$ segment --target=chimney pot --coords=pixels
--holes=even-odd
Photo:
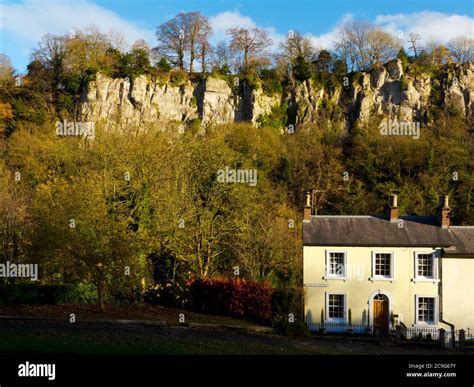
[[[306,199],[306,204],[304,208],[303,219],[305,221],[311,221],[311,215],[312,211],[311,202],[311,197],[310,192],[307,192]]]
[[[443,208],[449,208],[449,197],[450,196],[446,195],[444,197],[444,203]]]
[[[397,207],[397,195],[395,194],[391,194],[390,197],[390,207]]]

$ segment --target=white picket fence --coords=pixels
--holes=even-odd
[[[317,323],[308,323],[308,326],[311,331],[321,331],[321,325],[325,330],[325,332],[330,333],[373,333],[373,326],[368,326],[364,324],[358,324],[336,323],[323,323],[325,324]]]

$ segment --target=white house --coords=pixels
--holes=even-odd
[[[444,197],[438,216],[399,216],[396,195],[390,196],[390,210],[388,216],[327,216],[313,214],[309,196],[304,210],[303,233],[303,273],[305,292],[304,313],[310,329],[317,329],[323,321],[326,326],[341,327],[350,322],[358,331],[367,326],[387,331],[391,325],[399,324],[409,327],[423,327],[451,329],[474,329],[474,226],[450,226],[450,211],[448,197]]]

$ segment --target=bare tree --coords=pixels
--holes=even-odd
[[[230,72],[233,61],[233,54],[229,46],[225,41],[220,41],[216,46],[213,53],[212,66],[219,69],[221,71],[226,72]]]
[[[0,53],[0,85],[2,85],[7,81],[12,79],[13,78],[14,70],[12,66],[11,59],[6,55],[2,53]]]
[[[230,49],[235,53],[239,53],[242,58],[241,64],[244,69],[250,67],[250,65],[263,61],[266,59],[264,55],[265,51],[272,43],[271,39],[270,39],[266,30],[255,27],[250,30],[238,27],[235,27],[227,30],[227,34],[231,37]]]
[[[201,66],[206,67],[206,61],[211,47],[208,40],[212,32],[212,28],[208,18],[199,12],[191,12],[187,13],[180,13],[168,22],[162,24],[158,27],[156,35],[159,44],[154,50],[161,54],[157,56],[164,56],[173,64],[184,70],[186,57],[189,60],[189,72],[194,72],[194,63],[196,59],[201,58]]]
[[[169,62],[183,70],[185,63],[186,43],[185,34],[186,22],[184,18],[184,14],[180,13],[169,21],[160,25],[157,30],[156,34],[158,42],[157,50],[168,59]]]
[[[132,52],[134,50],[142,50],[148,54],[150,52],[150,48],[148,44],[142,39],[138,39],[132,44],[131,48]]]
[[[336,48],[341,55],[353,69],[355,67],[359,70],[365,70],[395,58],[401,46],[400,42],[395,36],[384,30],[365,21],[353,21],[343,25],[338,32]]]
[[[199,12],[188,12],[190,13],[180,14],[184,21],[185,29],[185,46],[189,54],[189,71],[193,72],[194,61],[197,57],[201,57],[201,65],[205,66],[206,57],[210,46],[208,39],[212,32],[212,28],[208,18]]]
[[[352,60],[356,62],[357,67],[360,69],[365,69],[370,67],[370,59],[366,48],[367,36],[372,27],[368,22],[360,21],[356,21],[345,24],[342,29],[343,33],[342,37],[346,40],[347,48]]]
[[[201,69],[202,73],[206,72],[207,63],[209,58],[212,54],[213,48],[209,41],[210,36],[211,36],[213,31],[209,21],[206,16],[202,21],[198,35],[197,41],[200,52],[199,56],[201,63]]]
[[[415,32],[410,32],[408,41],[409,41],[411,45],[409,48],[413,51],[416,60],[418,56],[420,51],[420,47],[417,42],[421,40],[421,35]]]
[[[66,56],[66,41],[65,37],[49,34],[45,34],[42,38],[38,45],[38,48],[33,51],[32,55],[32,59],[40,61],[43,65],[43,66],[49,70],[51,70],[55,73],[59,73],[62,69],[64,60]]]
[[[356,57],[355,46],[352,44],[350,42],[347,31],[344,29],[340,29],[337,33],[337,39],[335,43],[335,50],[339,57],[346,63],[348,68],[350,67],[350,71],[352,72],[356,66]]]
[[[391,34],[379,28],[374,28],[369,31],[367,35],[367,48],[368,56],[370,59],[370,66],[379,65],[385,63],[390,60],[396,57],[397,54],[401,47],[401,44],[398,38]]]
[[[203,38],[200,42],[199,47],[200,45],[200,54],[201,66],[201,70],[203,74],[206,73],[207,69],[208,57],[212,55],[213,51],[213,48],[207,38]]]
[[[128,44],[128,43],[121,32],[115,29],[111,29],[108,33],[108,39],[111,46],[113,48],[121,52],[125,52],[127,50]]]
[[[431,36],[426,43],[424,49],[423,55],[425,60],[428,64],[435,65],[439,65],[452,62],[450,51],[447,47],[438,40]]]
[[[448,42],[448,47],[452,55],[457,62],[466,62],[474,60],[474,39],[468,37],[463,35],[459,35],[452,39]]]

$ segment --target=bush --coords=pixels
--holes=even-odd
[[[151,304],[155,304],[170,307],[183,307],[187,304],[188,300],[187,295],[188,292],[186,287],[176,282],[168,281],[166,283],[162,284],[157,283],[147,288],[144,294],[144,301]]]
[[[63,289],[63,286],[55,286],[41,287],[35,284],[18,284],[14,285],[4,285],[0,286],[0,303],[5,304],[37,304],[52,303],[56,298],[55,294]]]
[[[202,129],[202,123],[200,119],[198,118],[197,118],[190,120],[187,124],[187,130],[189,130],[192,134],[196,134],[200,132]]]
[[[4,285],[0,286],[0,304],[50,304],[73,303],[93,303],[97,302],[97,292],[95,286],[91,284],[85,284],[81,283],[76,285],[51,285],[29,284],[20,284]]]
[[[400,88],[403,92],[404,91],[408,90],[408,81],[406,77],[407,76],[402,75],[400,81]]]
[[[271,304],[273,289],[265,282],[258,282],[247,280],[236,278],[238,279],[216,278],[218,279],[195,279],[188,282],[189,294],[189,307],[197,311],[205,313],[247,318],[259,322],[269,322],[272,315],[272,309]]]
[[[275,69],[265,69],[261,71],[259,75],[262,82],[262,89],[265,94],[270,95],[277,94],[277,93],[281,94],[283,92],[283,88],[280,80]]]
[[[272,312],[275,319],[287,319],[289,313],[293,313],[296,318],[303,318],[303,312],[302,308],[303,302],[303,293],[302,288],[298,287],[290,287],[288,288],[279,288],[274,290],[272,297]]]
[[[302,56],[298,56],[294,65],[293,72],[293,74],[296,80],[300,81],[304,81],[309,79],[312,77],[311,64],[305,60]]]
[[[278,129],[286,127],[287,113],[288,105],[286,101],[284,101],[278,106],[274,106],[269,114],[263,114],[258,117],[257,120],[258,125],[262,127],[266,127]]]
[[[186,83],[188,79],[188,76],[186,72],[182,70],[173,70],[170,74],[170,84],[176,86],[180,86]]]
[[[58,303],[75,304],[90,304],[97,303],[98,301],[97,289],[95,285],[90,283],[80,283],[73,285],[67,286],[67,287],[63,294],[61,294],[58,300]]]
[[[403,70],[404,71],[406,71],[408,67],[409,63],[409,58],[406,52],[402,47],[398,52],[397,57],[401,62]]]
[[[294,337],[307,337],[311,334],[309,329],[304,322],[300,320],[296,320],[293,322],[289,322],[288,319],[281,319],[273,323],[274,327],[277,332],[285,336]]]
[[[164,72],[168,72],[171,70],[171,66],[166,59],[167,58],[161,58],[159,62],[157,63],[156,67],[160,70]]]

